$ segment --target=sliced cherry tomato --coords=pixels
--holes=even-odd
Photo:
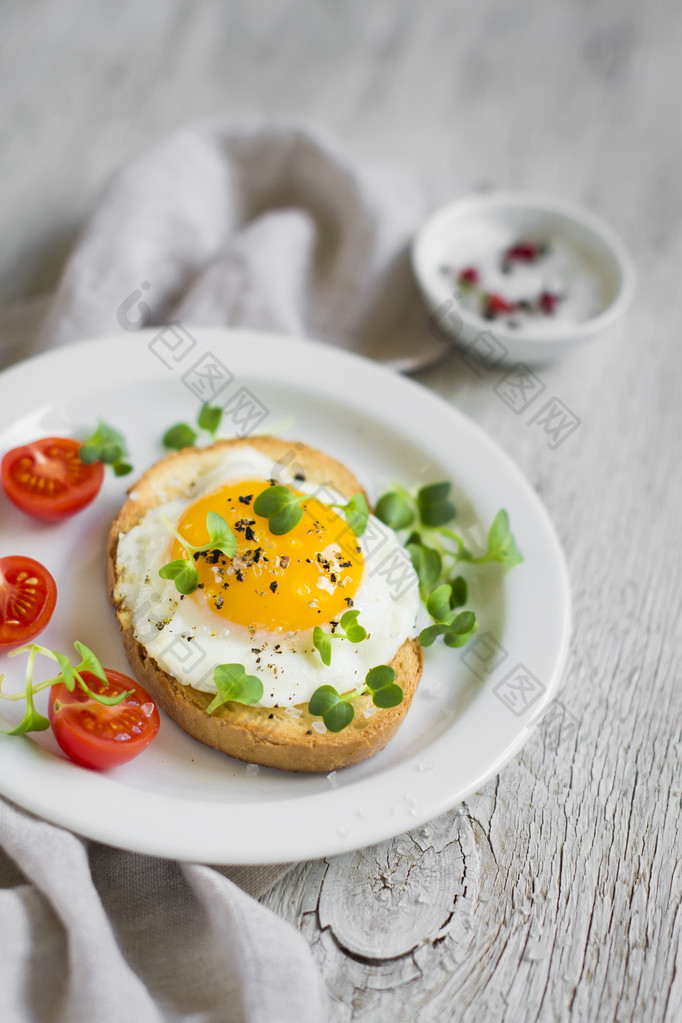
[[[125,763],[141,753],[157,734],[160,723],[159,711],[148,692],[133,678],[113,670],[105,670],[108,685],[92,673],[83,671],[82,678],[90,689],[97,694],[112,696],[132,690],[132,694],[115,706],[104,705],[91,698],[77,683],[73,693],[62,683],[52,686],[48,708],[48,716],[57,741],[63,751],[78,764],[95,769],[106,769]]]
[[[15,555],[0,558],[0,651],[13,649],[31,641],[46,627],[53,614],[57,597],[57,586],[50,572],[39,562],[29,557]]]
[[[23,511],[32,516],[45,521],[60,521],[79,511],[92,501],[101,488],[104,477],[104,467],[100,460],[88,465],[79,458],[80,442],[70,438],[47,437],[13,449],[3,456],[0,470],[2,485],[9,499]]]

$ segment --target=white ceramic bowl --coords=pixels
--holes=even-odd
[[[412,246],[413,270],[431,315],[432,332],[447,336],[490,365],[515,362],[536,363],[550,361],[572,347],[603,332],[624,314],[635,289],[635,268],[626,247],[614,231],[600,219],[567,202],[531,193],[497,192],[464,197],[440,208],[423,224]],[[519,240],[528,238],[548,242],[551,249],[560,248],[566,265],[573,268],[575,291],[582,294],[582,305],[574,304],[574,316],[564,315],[522,318],[514,330],[507,319],[486,320],[463,301],[456,279],[458,271],[486,260]]]

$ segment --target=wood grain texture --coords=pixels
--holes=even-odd
[[[367,851],[300,865],[263,899],[305,932],[328,981],[332,1023],[603,1021],[673,1023],[682,1018],[680,814],[680,640],[681,395],[682,146],[679,129],[679,52],[682,41],[682,7],[673,0],[542,3],[538,0],[422,0],[349,0],[341,5],[275,0],[228,4],[179,0],[148,4],[6,0],[2,7],[0,160],[3,245],[0,254],[0,294],[6,299],[34,294],[53,282],[70,239],[114,168],[171,127],[214,112],[294,119],[320,125],[358,158],[396,161],[438,183],[441,197],[487,186],[532,188],[577,200],[612,222],[630,244],[639,268],[639,292],[626,324],[599,343],[539,372],[548,395],[560,398],[581,421],[578,429],[554,451],[542,427],[515,413],[499,398],[499,373],[476,371],[455,354],[420,380],[475,419],[512,455],[547,505],[568,555],[575,606],[574,639],[554,727],[539,730],[510,765],[457,813]]]

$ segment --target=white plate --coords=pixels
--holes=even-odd
[[[101,417],[124,431],[138,472],[160,457],[159,436],[171,422],[194,417],[199,403],[190,388],[215,355],[230,374],[216,402],[227,405],[226,424],[241,433],[278,427],[284,436],[313,443],[350,465],[375,498],[394,478],[410,485],[447,478],[456,482],[463,530],[475,543],[500,506],[506,507],[525,562],[505,576],[492,565],[484,572],[487,590],[472,589],[481,621],[477,647],[429,649],[421,685],[400,733],[381,754],[331,777],[252,769],[193,740],[164,718],[158,738],[139,758],[104,775],[82,769],[61,757],[50,732],[23,738],[0,736],[0,792],[26,809],[93,839],[138,852],[182,859],[239,864],[301,860],[360,848],[426,822],[481,787],[518,750],[542,714],[560,680],[569,637],[570,599],[566,568],[556,534],[537,496],[509,459],[467,418],[419,385],[358,357],[328,346],[267,334],[198,328],[191,333],[147,331],[90,341],[30,360],[0,375],[0,451],[40,435],[81,432]],[[67,523],[46,526],[23,515],[0,493],[0,555],[25,552],[44,562],[57,579],[61,596],[53,619],[41,639],[45,645],[70,651],[76,638],[92,647],[108,667],[127,670],[127,663],[104,585],[104,539],[128,482],[110,474],[95,503]],[[17,679],[24,665],[0,656],[0,670]],[[251,421],[238,425],[247,398],[259,404]]]

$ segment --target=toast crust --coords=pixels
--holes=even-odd
[[[355,476],[338,461],[311,447],[269,436],[219,441],[204,449],[187,448],[170,454],[151,467],[129,490],[127,500],[114,520],[107,544],[107,579],[109,598],[115,609],[128,659],[136,676],[158,704],[183,730],[203,743],[243,761],[290,771],[327,772],[358,762],[380,751],[397,731],[411,703],[423,669],[422,649],[417,639],[405,639],[391,663],[396,673],[396,681],[404,690],[404,701],[391,709],[375,709],[369,693],[354,699],[355,716],[351,724],[340,732],[318,731],[321,719],[310,716],[306,705],[299,706],[300,717],[285,708],[255,707],[229,702],[209,715],[205,711],[213,697],[180,682],[160,667],[134,635],[131,612],[116,595],[118,537],[134,527],[152,508],[182,496],[191,497],[198,478],[218,465],[229,448],[253,447],[282,464],[286,460],[312,482],[331,486],[349,499],[355,493],[364,491]]]

